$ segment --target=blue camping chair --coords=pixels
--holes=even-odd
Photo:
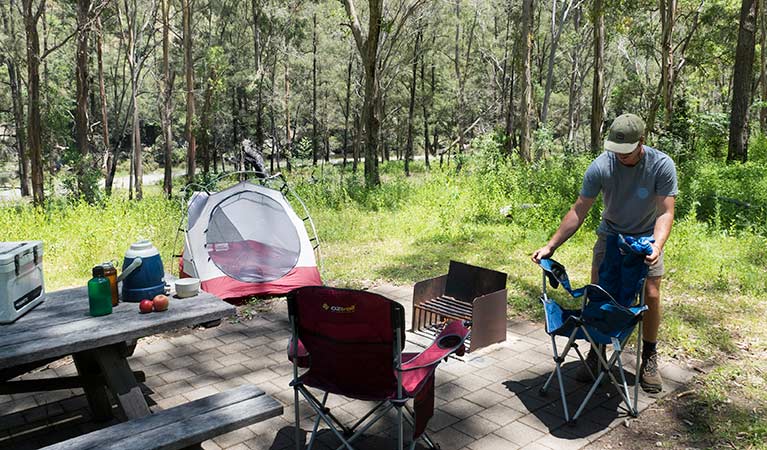
[[[635,375],[639,373],[641,349],[642,321],[643,313],[648,309],[644,302],[644,286],[649,267],[644,262],[645,256],[652,253],[652,237],[635,238],[627,236],[607,236],[606,255],[599,269],[599,283],[587,285],[578,289],[573,289],[564,266],[551,259],[543,259],[539,264],[543,271],[543,279],[541,300],[544,306],[546,331],[551,337],[552,349],[556,366],[539,392],[545,396],[556,373],[566,421],[573,425],[598,387],[606,377],[612,382],[632,416],[636,417],[638,413],[637,406],[639,382],[635,382],[633,399],[631,398],[621,358],[624,347],[634,330],[638,326]],[[578,347],[578,340],[586,340],[597,350],[599,373],[590,373],[595,381],[571,419],[567,403],[561,366],[570,350],[574,349],[583,364],[591,371]],[[560,284],[573,298],[581,300],[581,309],[565,309],[547,295],[547,281],[555,290]],[[557,349],[556,336],[562,336],[568,339],[561,353]],[[601,350],[606,346],[612,346],[613,352],[608,359]],[[616,379],[612,369],[616,367],[620,380]]]

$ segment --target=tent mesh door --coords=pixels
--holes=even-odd
[[[206,234],[206,248],[213,263],[225,274],[239,281],[251,283],[267,282],[281,278],[293,269],[298,261],[301,248],[299,236],[291,219],[281,204],[269,197],[258,192],[243,191],[226,198],[213,209]]]

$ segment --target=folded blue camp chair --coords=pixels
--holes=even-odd
[[[636,366],[634,374],[638,374],[640,363],[642,326],[641,319],[647,307],[644,303],[644,285],[649,267],[644,263],[645,256],[652,253],[651,237],[636,238],[618,235],[607,237],[605,257],[599,268],[599,284],[590,284],[578,289],[573,289],[564,266],[551,259],[543,259],[539,264],[543,270],[542,301],[544,307],[546,332],[551,336],[552,349],[556,366],[540,390],[541,396],[546,394],[555,374],[558,380],[565,418],[567,422],[574,424],[602,381],[607,376],[617,390],[631,415],[636,417],[639,382],[635,382],[633,400],[630,395],[621,359],[623,349],[634,329],[638,324]],[[580,360],[589,370],[594,380],[593,384],[572,418],[568,408],[561,369],[565,357],[571,349],[575,350]],[[560,284],[574,298],[581,300],[581,309],[565,309],[547,295],[547,281],[555,290]],[[597,374],[592,373],[578,347],[578,340],[586,340],[597,350],[599,369]],[[560,354],[557,349],[556,336],[563,336],[569,339]],[[612,346],[614,353],[607,359],[602,350],[606,346]],[[620,382],[614,377],[613,368],[617,365]]]

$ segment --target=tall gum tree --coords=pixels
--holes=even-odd
[[[751,103],[751,88],[756,36],[756,22],[759,0],[742,0],[741,6],[738,38],[735,56],[732,87],[732,97],[727,161],[747,161],[748,134],[748,110]]]
[[[604,0],[594,0],[592,7],[593,39],[594,55],[592,93],[591,124],[591,133],[590,146],[592,154],[598,154],[603,150],[602,133],[602,127],[604,119],[604,43],[605,36],[604,19]]]
[[[45,199],[43,180],[42,141],[42,124],[40,108],[40,65],[41,61],[39,33],[37,27],[45,5],[45,0],[39,2],[31,0],[22,0],[22,11],[24,20],[26,37],[28,113],[27,124],[27,145],[31,158],[31,179],[33,199],[34,204],[40,206],[44,203]]]
[[[390,66],[392,54],[396,53],[398,39],[407,21],[427,0],[401,0],[392,7],[394,14],[390,17],[384,17],[384,0],[368,0],[368,21],[367,34],[363,31],[359,15],[354,0],[340,0],[346,11],[353,37],[362,61],[364,80],[363,110],[360,125],[364,130],[365,182],[368,187],[380,185],[377,156],[381,142],[380,135],[382,103],[380,74]],[[382,32],[382,25],[386,21],[386,39],[388,45],[385,50],[381,52]]]
[[[9,0],[7,12],[4,5],[0,5],[0,16],[5,34],[8,38],[7,44],[13,48],[0,48],[5,54],[0,56],[0,61],[4,61],[8,74],[8,78],[10,87],[15,138],[16,151],[18,156],[18,167],[20,195],[24,197],[30,195],[29,172],[30,174],[29,158],[27,153],[24,116],[24,106],[22,98],[22,79],[19,64],[21,57],[16,32],[16,24],[13,16],[16,5],[14,0]]]
[[[522,63],[522,90],[521,107],[520,144],[519,149],[520,157],[525,161],[529,162],[531,159],[531,142],[532,138],[531,134],[532,110],[533,106],[532,101],[532,79],[531,66],[533,40],[532,31],[532,27],[534,7],[534,0],[523,0],[521,33],[522,43],[520,50]]]
[[[191,183],[194,181],[196,169],[196,144],[194,128],[195,114],[194,70],[194,64],[192,52],[192,17],[191,0],[181,0],[182,10],[183,43],[184,51],[184,59],[186,90],[186,112],[185,133],[187,144],[187,182]]]
[[[341,0],[346,10],[356,45],[361,57],[364,71],[364,98],[362,120],[365,132],[364,157],[364,174],[367,187],[380,185],[380,179],[378,169],[377,151],[379,144],[380,119],[378,115],[380,99],[378,71],[378,55],[383,7],[383,0],[368,0],[369,11],[367,35],[363,34],[358,14],[353,0]]]

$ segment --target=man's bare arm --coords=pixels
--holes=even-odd
[[[552,256],[554,252],[560,246],[576,232],[585,220],[587,214],[596,199],[585,197],[581,195],[563,218],[557,230],[547,244],[547,245],[535,251],[532,256],[532,260],[537,263],[542,259]]]
[[[646,256],[646,262],[651,265],[657,261],[670,234],[673,225],[675,206],[675,197],[671,196],[656,196],[658,214],[655,225],[653,235],[655,242],[653,245],[653,254]]]

